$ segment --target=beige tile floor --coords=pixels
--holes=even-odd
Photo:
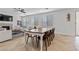
[[[75,37],[68,36],[62,35],[55,35],[55,36],[54,40],[53,40],[51,45],[48,47],[48,51],[75,51],[79,50],[79,43],[78,43],[79,41],[78,37],[76,40]],[[29,39],[29,43],[26,45],[25,46],[25,41],[23,35],[22,37],[18,37],[11,40],[10,40],[0,43],[0,51],[39,51],[39,47],[38,49],[35,45],[37,44],[34,44],[34,46],[30,43],[32,43],[31,40],[32,39]]]

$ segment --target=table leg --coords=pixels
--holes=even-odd
[[[40,36],[40,40],[41,38],[40,43],[40,51],[43,51],[43,38],[44,37]]]

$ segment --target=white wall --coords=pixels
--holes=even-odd
[[[56,30],[55,31],[57,34],[65,34],[65,35],[75,35],[75,10],[74,9],[65,9],[65,10],[59,10],[59,11],[55,11],[55,12],[52,11],[52,12],[48,13],[49,14],[51,13],[51,15],[53,15],[53,19],[52,19],[53,20],[52,23],[54,23],[54,25]],[[12,15],[13,16],[13,29],[15,29],[17,25],[17,20],[19,20],[19,16],[16,13],[10,12],[10,10],[5,8],[5,9],[0,9],[0,12],[2,14]],[[67,21],[67,15],[69,13],[71,14],[71,21],[69,22]],[[47,14],[47,13],[46,13]]]
[[[41,15],[51,15],[52,16],[51,19],[51,23],[52,21],[54,28],[55,26],[55,33],[58,34],[70,35],[74,36],[75,34],[75,9],[61,9],[63,10],[54,11],[43,13],[37,14],[34,16]],[[67,14],[70,13],[70,19],[71,19],[69,23],[67,20]]]
[[[58,34],[70,35],[74,36],[72,35],[75,35],[75,10],[73,9],[68,9],[64,10],[58,11],[54,13],[54,21],[53,21],[55,28],[55,32]],[[71,16],[70,21],[69,23],[67,20],[67,14],[70,13],[70,18]]]

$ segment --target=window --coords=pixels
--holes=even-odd
[[[22,24],[24,28],[30,28],[28,27],[34,28],[32,27],[36,26],[39,27],[37,26],[45,27],[49,27],[53,26],[53,15],[48,15],[42,14],[44,15],[39,14],[41,15],[35,15],[22,17]]]

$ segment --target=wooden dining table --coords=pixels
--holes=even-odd
[[[43,51],[43,36],[45,33],[46,32],[52,29],[53,28],[43,28],[39,29],[35,29],[27,30],[28,29],[24,30],[24,36],[26,41],[26,34],[28,34],[40,36],[40,51]]]

